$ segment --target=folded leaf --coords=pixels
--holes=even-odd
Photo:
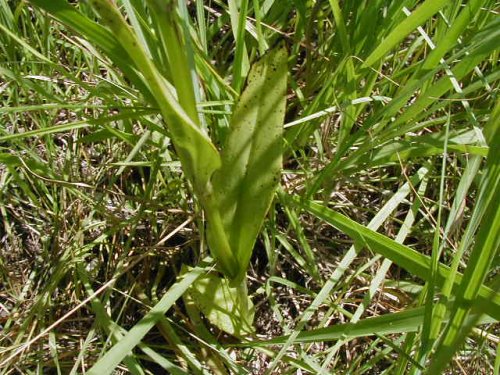
[[[142,74],[143,80],[153,95],[168,126],[173,142],[186,175],[193,185],[198,196],[202,196],[209,187],[210,178],[215,170],[219,168],[220,158],[218,152],[208,136],[201,128],[186,112],[182,107],[169,87],[166,80],[161,74],[155,64],[149,57],[136,34],[128,24],[114,3],[106,0],[92,0],[92,5],[100,15],[103,23],[108,26],[114,36],[119,42],[137,68]]]
[[[185,298],[191,298],[196,306],[205,316],[210,322],[222,330],[236,337],[244,337],[250,335],[254,332],[252,325],[255,310],[252,302],[246,293],[241,293],[237,287],[231,287],[228,280],[213,273],[207,273],[193,283],[188,290],[188,294]]]

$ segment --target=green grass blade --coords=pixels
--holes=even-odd
[[[30,2],[46,11],[58,20],[67,25],[99,46],[108,55],[112,58],[117,60],[122,59],[124,64],[132,62],[127,55],[125,50],[117,43],[116,39],[107,29],[86,17],[78,11],[66,1],[62,0],[34,0]]]
[[[152,61],[147,55],[138,38],[132,31],[114,4],[104,0],[93,0],[92,4],[101,16],[103,21],[110,29],[134,62],[136,67],[141,71],[144,77],[144,81],[148,86],[153,94],[168,125],[175,146],[187,177],[193,184],[196,191],[201,200],[209,188],[212,173],[220,167],[220,158],[218,152],[207,135],[202,130],[199,125],[191,119],[178,102]]]
[[[451,69],[451,71],[456,80],[461,80],[475,68],[479,64],[487,58],[494,50],[498,48],[498,39],[500,36],[500,30],[498,29],[500,22],[494,21],[490,24],[491,32],[473,44],[472,50],[458,63]],[[390,132],[401,127],[401,125],[414,120],[416,116],[421,115],[426,107],[435,102],[435,98],[440,97],[453,88],[453,84],[448,77],[444,77],[428,88],[399,118],[395,121],[387,131]],[[398,106],[391,108],[393,103],[396,104],[394,99],[388,106],[387,111],[397,110]]]
[[[298,243],[304,254],[307,261],[298,254],[293,254],[292,246],[284,236],[278,235],[277,238],[282,238],[281,241],[285,248],[291,249],[291,253],[295,260],[302,263],[302,265],[315,280],[321,280],[321,278],[315,259],[314,253],[309,244],[299,219],[299,215],[289,206],[285,206],[285,212],[292,228],[296,235]]]
[[[88,374],[93,375],[104,375],[111,374],[119,363],[139,344],[142,339],[164,315],[167,310],[183,295],[193,282],[201,276],[206,270],[207,263],[201,264],[201,266],[194,268],[183,276],[176,284],[174,284],[155,306],[115,345],[89,370]]]
[[[428,282],[430,275],[430,261],[429,257],[419,253],[406,246],[402,245],[383,235],[375,232],[357,223],[343,215],[315,202],[302,200],[297,197],[289,197],[290,201],[345,233],[354,239],[360,241],[373,251],[382,255],[387,258],[391,259],[394,263],[422,279]],[[494,318],[500,320],[500,294],[483,285],[478,288],[478,298],[485,306],[485,312]],[[437,285],[442,286],[449,274],[449,268],[440,264],[437,277]],[[456,286],[462,279],[462,275],[457,274]]]
[[[349,338],[353,338],[374,335],[382,335],[413,332],[417,331],[423,323],[424,313],[424,307],[411,308],[401,312],[387,314],[376,317],[361,320],[356,323],[345,323],[323,328],[300,332],[294,341],[298,343],[329,341],[337,340],[343,337]],[[288,340],[288,336],[282,336],[270,340],[256,341],[241,344],[241,346],[254,346],[284,344]],[[490,323],[494,320],[488,319],[483,319],[482,323]]]
[[[105,53],[129,78],[141,91],[145,96],[151,99],[150,93],[134,69],[132,62],[127,53],[109,30],[93,21],[79,12],[70,4],[64,0],[30,0],[31,3],[45,10],[59,21],[68,26],[103,50]]]
[[[179,102],[185,111],[195,123],[199,122],[190,67],[184,46],[186,42],[182,40],[187,36],[182,34],[182,30],[178,27],[176,8],[173,1],[166,5],[163,1],[153,0],[148,0],[147,2],[152,10],[152,14],[157,24],[161,39],[163,49],[168,57],[168,62],[172,73],[172,80],[175,86]]]
[[[246,21],[248,5],[248,0],[243,0],[237,1],[233,0],[229,0],[229,9],[232,28],[236,43],[234,62],[233,67],[233,78],[232,87],[238,92],[239,92],[249,68],[249,62],[245,40],[246,26]]]
[[[498,203],[500,199],[500,131],[497,129],[492,140],[485,173],[482,181],[479,195],[475,210],[480,211],[485,210],[472,252],[469,258],[467,266],[458,289],[454,294],[455,302],[451,310],[452,316],[438,345],[428,370],[429,374],[439,373],[444,369],[466,337],[472,326],[467,324],[467,319],[473,306],[478,303],[484,304],[478,298],[478,293],[489,270],[490,266],[500,247],[500,207]]]
[[[446,173],[446,168],[447,150],[450,121],[449,117],[445,125],[445,136],[443,148],[443,160],[441,168],[441,172],[439,188],[438,210],[432,246],[430,274],[430,278],[427,284],[427,294],[425,298],[425,312],[424,321],[422,329],[421,342],[422,343],[419,354],[421,363],[425,362],[424,359],[438,336],[441,326],[441,322],[437,313],[441,307],[440,303],[434,307],[435,287],[437,276],[440,256],[443,248],[440,243],[441,239],[441,224],[443,207],[444,191],[444,181]],[[443,243],[446,240],[442,239]]]
[[[292,334],[289,337],[285,344],[271,364],[269,369],[270,373],[277,366],[280,359],[286,352],[289,346],[293,344],[295,338],[310,320],[316,310],[330,295],[345,273],[357,257],[358,251],[357,246],[352,245],[342,259],[335,270],[331,275],[315,298],[311,305],[302,315]],[[411,179],[406,183],[386,202],[382,208],[367,226],[373,230],[378,229],[390,215],[410,193],[412,185],[417,185],[430,171],[425,167],[421,167]],[[294,205],[284,192],[279,191],[279,197],[282,204],[289,206]]]
[[[402,161],[416,159],[414,158],[443,154],[443,142],[445,138],[445,132],[435,132],[430,134],[421,136],[410,137],[406,140],[397,140],[389,142],[375,148],[369,153],[364,153],[358,158],[344,162],[341,167],[344,175],[370,167],[374,167],[393,163],[398,164]],[[482,156],[486,156],[488,152],[488,147],[482,146],[478,146],[478,138],[473,130],[462,130],[458,131],[451,131],[448,147],[448,151],[459,153],[467,153]]]
[[[485,0],[473,0],[464,4],[464,6],[460,13],[454,20],[451,26],[437,43],[436,48],[431,51],[422,66],[419,75],[434,68],[451,48],[455,45],[460,35],[467,26],[476,15],[483,4]]]
[[[449,0],[427,0],[422,4],[406,19],[395,27],[391,32],[376,48],[367,58],[364,63],[367,66],[371,66],[379,60],[419,26],[422,24],[450,2]]]
[[[113,344],[115,344],[121,340],[126,331],[122,328],[110,318],[104,306],[96,295],[91,301],[92,310],[96,316],[97,323],[111,338]],[[138,343],[139,347],[154,360],[156,358],[158,363],[160,363],[173,374],[186,374],[181,369],[163,358],[159,360],[159,354],[155,353],[148,347],[141,343]],[[78,275],[82,282],[89,296],[94,295],[88,274],[81,263],[76,266]],[[123,360],[132,374],[144,374],[144,372],[136,359],[132,355],[127,355]]]
[[[0,141],[4,141],[21,140],[26,138],[60,133],[78,129],[92,127],[92,126],[101,125],[126,119],[133,119],[139,116],[154,113],[157,111],[140,111],[136,112],[124,113],[116,115],[82,121],[78,121],[66,124],[57,125],[49,127],[27,131],[23,133],[18,133],[3,135],[0,136]]]
[[[131,79],[137,76],[134,66],[144,75],[141,80],[133,79],[145,97],[150,99],[152,94],[162,113],[167,122],[186,174],[199,195],[206,192],[210,177],[220,164],[220,159],[217,151],[206,134],[202,131],[197,123],[193,121],[176,100],[163,78],[147,54],[139,39],[133,32],[113,3],[101,0],[93,0],[92,4],[101,16],[105,24],[110,28],[111,32],[82,15],[66,2],[61,0],[51,1],[36,0],[33,3],[49,12],[62,22],[70,26],[103,49],[106,54],[114,60],[117,64]]]
[[[387,274],[393,262],[386,258],[383,261],[372,280],[368,291],[363,298],[363,302],[359,304],[350,320],[350,323],[357,323],[366,309],[370,302],[375,296],[380,289],[385,280]],[[422,203],[421,197],[424,195],[428,182],[428,178],[426,173],[425,178],[419,186],[416,192],[417,196],[414,201],[395,239],[399,243],[403,243],[410,232],[415,220],[418,211]],[[348,335],[343,335],[337,342],[324,363],[324,368],[335,354],[346,341]],[[412,360],[403,355],[399,357],[403,360]],[[347,328],[345,332],[349,332]],[[380,257],[378,254],[376,258]],[[397,350],[402,350],[398,348]]]

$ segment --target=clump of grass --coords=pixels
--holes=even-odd
[[[63,0],[19,2],[0,1],[0,117],[0,279],[0,373],[110,373],[117,369],[139,374],[148,373],[374,373],[498,373],[498,275],[495,261],[499,245],[499,186],[498,19],[494,1],[362,1],[352,2],[212,1],[102,1],[72,4]],[[242,109],[256,67],[262,66],[285,43],[288,63],[280,62],[280,77],[288,79],[287,102],[275,160],[283,159],[280,187],[262,192],[262,204],[252,218],[252,184],[272,163],[257,164],[249,178],[223,150],[244,138],[235,129],[235,114]],[[235,282],[255,307],[257,333],[242,337],[231,330],[239,315],[230,311],[224,316],[234,324],[216,324],[212,305],[203,307],[191,297],[193,285],[204,285],[219,270]],[[221,194],[226,182],[248,190],[239,224],[227,210],[220,233],[233,233],[227,255],[214,240],[214,211],[206,189],[214,182],[227,209],[238,200],[238,193]],[[236,250],[245,219],[253,225],[243,250]],[[266,88],[251,108],[274,107]],[[266,221],[260,224],[272,199]]]

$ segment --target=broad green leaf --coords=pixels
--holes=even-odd
[[[177,100],[169,85],[147,53],[140,40],[127,23],[114,2],[103,0],[93,0],[91,4],[101,17],[103,23],[108,26],[109,30],[89,20],[64,1],[58,0],[52,3],[48,1],[36,0],[34,3],[53,14],[56,18],[77,30],[91,42],[101,47],[112,59],[117,60],[117,65],[121,67],[125,74],[134,76],[137,70],[142,73],[141,90],[146,98],[154,101],[154,105],[159,107],[166,122],[185,174],[192,184],[196,193],[207,213],[208,220],[214,229],[215,237],[214,253],[225,272],[232,276],[231,272],[236,272],[238,268],[223,231],[218,210],[213,208],[214,202],[210,180],[215,170],[219,169],[221,161],[219,153],[206,133],[202,130],[193,113],[190,116]]]
[[[205,316],[210,322],[222,330],[236,337],[244,337],[250,335],[255,332],[252,326],[255,311],[252,302],[246,293],[241,294],[239,288],[230,286],[228,280],[213,273],[207,273],[194,282],[188,290],[188,295],[194,302],[196,306]]]
[[[154,63],[149,57],[139,39],[124,19],[114,2],[103,0],[94,0],[90,2],[101,17],[103,23],[107,26],[109,30],[89,19],[80,13],[65,1],[61,0],[52,1],[34,0],[34,4],[46,10],[59,20],[77,31],[94,44],[100,47],[138,87],[144,96],[158,106],[167,124],[186,175],[193,184],[196,192],[200,197],[208,189],[209,181],[214,171],[219,168],[220,162],[219,154],[207,135],[180,105],[165,79],[160,73]],[[142,75],[139,79],[136,71],[139,71]]]
[[[416,251],[366,227],[354,221],[343,215],[315,202],[302,200],[297,197],[289,197],[290,202],[296,204],[309,212],[319,218],[342,231],[354,239],[359,241],[367,246],[371,250],[391,260],[396,264],[404,269],[426,281],[430,278],[430,258]],[[478,288],[478,300],[484,304],[485,313],[500,321],[500,294],[483,285]],[[449,275],[450,271],[449,267],[440,264],[437,277],[437,285],[441,286]],[[455,282],[456,286],[460,284],[463,276],[461,274],[457,274]]]
[[[286,99],[287,59],[287,51],[283,46],[268,53],[252,67],[248,77],[248,83],[234,111],[227,141],[223,148],[221,169],[214,174],[214,194],[224,230],[228,237],[228,243],[237,260],[238,270],[234,274],[240,279],[244,277],[256,238],[262,225],[280,178],[280,173],[282,166],[282,137]],[[209,234],[209,244],[215,252],[213,240],[214,234]]]

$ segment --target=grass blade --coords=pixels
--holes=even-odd
[[[429,257],[419,253],[406,246],[402,245],[383,235],[375,232],[357,223],[343,215],[332,210],[320,204],[310,201],[304,201],[297,197],[289,197],[290,202],[295,204],[342,231],[354,239],[360,241],[365,244],[373,251],[382,255],[387,258],[391,259],[394,263],[422,279],[428,282],[430,275],[430,261]],[[478,288],[478,298],[485,306],[485,312],[493,318],[500,320],[500,294],[483,285]],[[450,271],[448,267],[440,264],[438,270],[436,284],[440,286],[444,283],[448,276]],[[456,285],[458,285],[462,279],[462,275],[457,274]]]
[[[294,342],[301,343],[327,341],[333,341],[344,337],[349,338],[353,338],[374,335],[383,335],[401,333],[415,332],[421,327],[424,317],[424,307],[418,307],[399,312],[387,314],[380,316],[361,320],[355,323],[346,323],[323,328],[300,332]],[[241,344],[241,346],[255,346],[283,344],[287,341],[288,336],[282,336],[273,339],[262,341],[257,341]],[[490,323],[495,320],[490,319],[483,319],[481,323]]]
[[[476,239],[475,244],[459,287],[455,294],[455,302],[451,310],[452,316],[438,345],[428,371],[429,375],[442,372],[473,326],[466,321],[473,306],[483,302],[477,297],[492,262],[500,247],[500,208],[498,204],[500,197],[500,132],[497,128],[491,141],[490,153],[488,157],[486,170],[482,181],[479,195],[475,210],[480,212],[485,210]],[[499,120],[492,117],[491,121]]]
[[[395,27],[391,32],[366,59],[364,64],[368,66],[372,65],[379,60],[387,53],[418,27],[435,14],[450,2],[449,0],[427,0],[421,5],[406,19]]]
[[[172,286],[169,290],[153,308],[115,345],[89,370],[88,374],[93,375],[104,375],[111,374],[118,364],[139,344],[142,339],[161,318],[165,313],[185,292],[195,280],[199,278],[206,270],[207,263],[202,263],[201,266],[194,268],[184,275],[182,279]]]

